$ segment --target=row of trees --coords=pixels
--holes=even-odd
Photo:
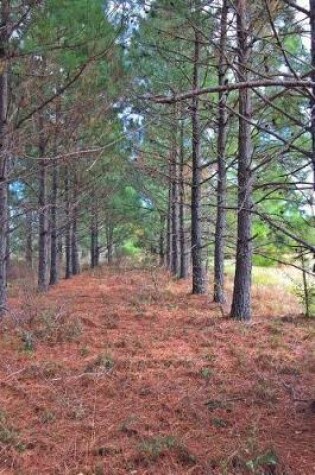
[[[225,303],[224,261],[235,254],[235,274],[231,316],[248,321],[251,317],[251,291],[253,258],[257,263],[292,262],[291,258],[297,245],[304,256],[314,252],[313,177],[314,167],[314,66],[315,2],[310,1],[310,11],[294,1],[261,0],[257,2],[221,0],[210,2],[201,0],[170,2],[160,0],[153,3],[140,23],[131,50],[138,72],[134,86],[138,111],[146,118],[147,133],[138,143],[138,153],[141,158],[143,172],[164,186],[164,207],[160,204],[161,222],[166,224],[166,240],[164,246],[165,262],[171,272],[179,277],[187,276],[187,253],[192,255],[192,293],[205,293],[205,268],[207,260],[214,264],[214,301]]]
[[[7,290],[8,276],[18,260],[25,259],[28,268],[37,269],[38,289],[44,292],[62,276],[68,278],[79,273],[82,262],[88,258],[92,267],[99,265],[101,254],[112,262],[114,249],[127,245],[131,234],[139,241],[139,224],[145,217],[128,159],[129,150],[124,130],[124,124],[119,115],[124,108],[124,88],[129,77],[120,40],[126,28],[123,18],[101,0],[90,2],[84,0],[66,1],[60,0],[34,1],[2,0],[1,4],[0,136],[0,314],[7,312]]]

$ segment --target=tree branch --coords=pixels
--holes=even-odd
[[[171,104],[205,94],[211,94],[221,92],[228,92],[236,90],[251,89],[262,87],[283,87],[287,89],[296,88],[300,88],[309,89],[315,87],[315,82],[311,81],[297,80],[259,80],[255,81],[251,81],[232,83],[219,86],[202,88],[193,89],[186,92],[170,95],[152,95],[148,94],[140,97],[142,99],[149,100],[156,103],[163,104]],[[311,91],[309,91],[310,95]]]

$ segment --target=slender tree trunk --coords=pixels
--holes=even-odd
[[[7,136],[6,137],[7,127],[8,89],[7,58],[6,57],[6,48],[8,39],[7,34],[7,25],[9,18],[9,5],[8,1],[2,0],[0,9],[1,18],[0,41],[0,62],[1,66],[0,71],[0,317],[3,316],[7,309],[7,273],[6,264],[7,242],[7,210],[8,206],[7,171],[8,163]]]
[[[159,265],[162,267],[164,265],[165,255],[165,251],[164,247],[165,241],[165,216],[161,214],[160,217],[160,226],[159,245]]]
[[[170,267],[171,273],[175,276],[179,276],[179,261],[180,259],[178,243],[179,239],[179,218],[178,209],[179,211],[178,204],[178,186],[177,179],[176,164],[173,169],[173,174],[172,193],[171,216],[171,262]]]
[[[27,265],[31,270],[33,267],[33,214],[32,210],[28,210],[26,213],[25,218],[25,229],[26,233],[25,252],[25,260],[27,264]]]
[[[111,224],[110,224],[106,226],[106,232],[107,250],[107,261],[110,266],[113,262],[113,250],[114,252],[113,245],[113,228]]]
[[[188,251],[186,243],[185,215],[185,195],[184,172],[184,163],[185,159],[184,154],[184,125],[182,121],[180,129],[180,147],[179,180],[179,225],[180,247],[180,264],[179,279],[186,279],[188,276]]]
[[[231,316],[239,320],[251,320],[251,294],[252,272],[252,186],[253,188],[251,166],[252,152],[251,127],[248,121],[252,118],[251,103],[251,94],[250,89],[239,90],[239,141],[238,164],[238,225],[236,259],[233,299],[231,312]],[[238,77],[239,81],[248,81],[249,77],[248,70],[248,65],[250,53],[250,47],[248,43],[249,27],[247,20],[249,6],[246,0],[238,0],[237,5],[237,30],[239,55],[238,60]]]
[[[10,273],[11,259],[11,236],[12,230],[10,226],[11,219],[10,202],[10,192],[8,184],[7,186],[7,194],[8,198],[7,213],[7,219],[6,223],[7,227],[6,251],[6,271],[8,277]]]
[[[166,231],[166,245],[165,260],[165,264],[167,269],[170,270],[171,262],[172,247],[171,232],[171,184],[170,171],[170,167],[169,165],[168,194],[167,211],[166,224],[167,222]]]
[[[72,242],[71,233],[72,229],[71,222],[71,213],[70,190],[70,174],[68,166],[66,166],[65,181],[65,193],[66,207],[65,205],[66,213],[65,239],[65,256],[66,260],[65,267],[65,278],[67,279],[71,278],[72,274],[72,261],[71,259],[72,255],[71,246]]]
[[[1,150],[0,169],[0,318],[4,314],[7,308],[7,291],[6,287],[7,283],[7,269],[6,264],[7,242],[7,228],[6,224],[7,220],[7,186],[6,182],[7,176],[6,172],[7,164],[6,152]],[[0,137],[1,143],[0,142],[1,149],[3,146],[2,137]],[[0,79],[0,89],[1,87],[1,77]]]
[[[192,101],[192,184],[191,207],[191,236],[192,258],[192,294],[205,294],[204,270],[202,260],[202,227],[201,188],[202,177],[201,166],[201,128],[199,112],[199,99],[196,95]],[[193,76],[193,88],[198,90],[199,84],[200,40],[200,34],[199,30],[195,29],[194,53]]]
[[[52,174],[51,205],[51,212],[50,221],[51,231],[50,236],[51,240],[50,245],[50,285],[54,285],[59,282],[60,262],[60,258],[58,250],[58,236],[59,232],[58,227],[58,204],[59,182],[59,168],[58,159],[54,159],[53,162]],[[60,112],[60,104],[57,100],[55,112],[56,114],[56,123],[54,133],[54,154],[57,155],[58,149],[58,137],[60,122],[59,124]]]
[[[71,255],[72,271],[72,275],[76,275],[80,273],[79,251],[78,246],[78,230],[77,219],[78,213],[77,190],[77,179],[76,172],[74,172],[73,195],[73,205],[72,222],[72,226],[71,241],[72,239],[71,249],[72,257]]]
[[[71,236],[72,242],[71,249],[72,255],[71,259],[72,267],[72,274],[75,275],[79,274],[80,272],[79,252],[78,245],[78,239],[77,218],[77,211],[75,208],[73,214],[72,231]]]
[[[96,221],[95,234],[95,266],[99,266],[100,262],[100,253],[99,238],[99,234],[98,221]]]
[[[303,287],[303,291],[304,297],[303,295],[303,300],[305,311],[305,317],[309,318],[311,316],[310,313],[310,306],[311,300],[310,291],[307,278],[307,271],[306,273],[307,266],[305,260],[304,248],[301,248],[301,259],[302,271]]]
[[[311,41],[311,80],[315,83],[315,0],[310,0],[310,19]],[[312,88],[311,111],[311,130],[312,148],[311,153],[313,168],[313,186],[315,191],[315,87]]]
[[[107,257],[108,263],[110,266],[113,262],[113,244],[112,240],[110,241],[109,242],[107,246],[107,254],[108,252]]]
[[[41,158],[39,161],[39,198],[38,202],[39,206],[39,242],[38,247],[39,251],[38,258],[38,289],[45,292],[48,288],[48,278],[49,262],[48,255],[49,233],[49,227],[47,195],[47,163],[46,159],[43,159],[46,147],[44,133],[44,125],[42,116],[40,113],[38,122],[39,130],[39,155]]]
[[[227,134],[227,121],[226,98],[226,94],[220,91],[219,96],[218,125],[217,150],[218,169],[217,190],[217,209],[215,233],[214,268],[214,302],[225,303],[224,278],[224,255],[225,245],[226,223],[226,165],[225,154]],[[225,58],[226,50],[227,26],[227,18],[228,10],[227,1],[224,0],[221,13],[220,42],[220,53],[218,69],[218,81],[220,86],[224,85],[226,72]]]
[[[99,265],[99,246],[98,225],[98,216],[96,210],[94,210],[94,211],[91,218],[90,233],[90,262],[91,268],[93,268]]]
[[[38,289],[41,291],[46,291],[48,287],[48,281],[47,281],[49,261],[48,260],[48,226],[47,203],[47,174],[46,165],[47,165],[45,160],[41,160],[39,164],[39,233],[39,243],[38,247],[39,251],[38,262]],[[43,156],[43,153],[40,154]]]
[[[54,285],[58,282],[59,278],[58,245],[58,233],[57,210],[58,190],[59,172],[57,160],[55,159],[53,163],[52,178],[51,208],[51,251],[50,274],[50,285]]]
[[[62,233],[59,229],[57,236],[57,261],[58,269],[59,271],[62,267],[63,261],[63,231]]]
[[[95,246],[96,248],[95,239],[95,233],[93,223],[90,228],[90,267],[93,268],[96,266],[95,259]]]
[[[175,106],[174,117],[174,125],[172,133],[170,157],[170,169],[171,191],[171,218],[170,222],[171,226],[171,259],[170,268],[171,272],[174,276],[178,276],[179,274],[180,251],[179,246],[179,189],[178,168],[177,145],[177,119],[176,108]]]

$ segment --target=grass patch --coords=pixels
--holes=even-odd
[[[202,367],[204,368],[201,368],[200,372],[201,376],[205,379],[210,379],[213,375],[213,370],[211,368],[207,367]]]
[[[19,433],[12,425],[9,421],[6,412],[0,410],[0,445],[8,447],[12,447],[21,452],[25,450],[25,444],[21,441]]]
[[[71,317],[59,309],[51,308],[45,310],[37,317],[36,326],[34,333],[35,338],[52,344],[75,341],[82,335],[82,322],[77,318]]]
[[[228,461],[222,461],[221,466],[222,473],[225,475],[229,475],[232,473],[243,474],[266,475],[284,475],[287,473],[280,465],[279,459],[276,453],[273,449],[269,449],[257,455],[253,454],[251,458],[248,458],[245,453],[244,455],[236,454]]]
[[[140,458],[141,456],[147,461],[156,461],[160,458],[165,456],[171,452],[175,454],[181,463],[186,464],[196,464],[196,458],[190,453],[186,447],[173,436],[169,435],[170,436],[159,436],[146,439],[141,442],[138,447]]]
[[[114,361],[110,354],[105,353],[97,356],[93,361],[89,362],[87,366],[86,367],[86,372],[103,372],[105,373],[113,369],[114,365]]]
[[[42,414],[41,415],[41,422],[44,424],[49,424],[55,422],[56,418],[56,416],[55,412],[48,410],[44,410]]]

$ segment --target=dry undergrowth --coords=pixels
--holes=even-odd
[[[45,295],[16,293],[12,300],[13,312],[1,325],[0,394],[0,473],[17,475],[44,474],[65,475],[174,474],[262,474],[311,475],[315,473],[314,448],[314,407],[310,406],[315,394],[314,382],[315,364],[311,351],[315,333],[313,323],[295,315],[297,311],[294,301],[283,291],[262,287],[255,290],[255,316],[253,326],[243,325],[223,318],[220,309],[211,303],[208,297],[191,297],[187,283],[173,281],[158,270],[121,269],[99,269],[62,283]]]

